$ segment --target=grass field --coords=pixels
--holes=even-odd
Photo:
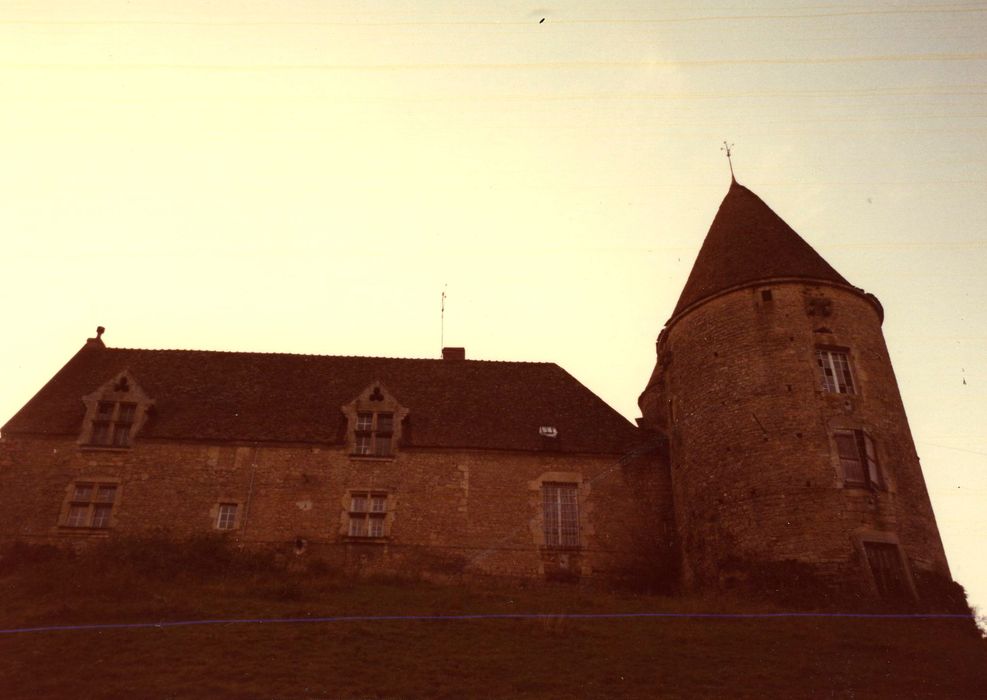
[[[0,633],[0,698],[159,698],[670,697],[987,697],[987,645],[969,620],[908,618],[758,617],[570,618],[571,614],[680,613],[770,613],[783,611],[741,603],[608,592],[570,585],[443,587],[394,579],[349,580],[334,572],[290,573],[257,561],[244,563],[221,551],[199,551],[189,555],[161,550],[132,557],[119,551],[77,558],[59,556],[0,559],[0,628],[177,621],[407,615],[549,614],[535,619],[348,620],[323,622],[222,623],[204,625]]]

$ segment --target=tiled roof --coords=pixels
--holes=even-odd
[[[82,348],[3,428],[3,434],[78,435],[85,415],[82,399],[126,369],[155,402],[153,412],[138,437],[175,440],[308,442],[338,445],[344,441],[346,423],[340,409],[376,380],[409,411],[403,438],[405,446],[542,450],[547,439],[538,435],[540,426],[554,426],[558,431],[555,449],[566,452],[624,453],[638,438],[639,430],[560,367],[550,363],[540,363],[322,356],[171,350],[111,349],[92,343]]]
[[[672,316],[676,316],[690,305],[734,286],[775,278],[797,278],[821,280],[845,285],[849,283],[765,203],[747,188],[733,181],[714,219]]]

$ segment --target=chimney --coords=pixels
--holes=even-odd
[[[442,350],[442,360],[465,360],[465,347],[444,347]]]

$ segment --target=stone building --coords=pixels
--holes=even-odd
[[[5,540],[82,543],[123,533],[166,532],[177,538],[214,531],[245,545],[277,547],[300,562],[318,559],[352,571],[393,570],[439,576],[489,574],[557,579],[610,578],[681,583],[684,587],[732,586],[773,576],[811,577],[834,587],[891,597],[915,597],[950,576],[881,329],[883,310],[876,298],[849,284],[757,196],[734,181],[711,226],[684,290],[657,343],[657,366],[639,401],[643,416],[635,427],[554,363],[468,361],[462,348],[446,348],[439,360],[107,348],[98,333],[4,426],[0,443],[0,535]]]

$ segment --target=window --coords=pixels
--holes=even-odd
[[[110,520],[117,493],[117,484],[81,482],[73,485],[69,496],[64,524],[69,527],[105,529],[110,527]]]
[[[835,432],[834,436],[845,481],[849,485],[860,485],[875,488],[884,488],[873,441],[863,430],[841,430]]]
[[[898,546],[894,543],[878,542],[863,542],[867,560],[878,592],[882,598],[891,599],[899,599],[911,597],[911,591]]]
[[[389,412],[365,412],[361,411],[357,415],[355,435],[355,454],[365,456],[391,456],[394,431],[394,414]]]
[[[221,503],[219,507],[216,525],[216,528],[220,530],[231,530],[235,528],[236,522],[236,517],[238,505],[235,503]]]
[[[350,492],[349,524],[348,533],[350,537],[369,538],[381,538],[385,536],[385,528],[387,512],[387,494],[379,492]]]
[[[580,547],[579,532],[578,503],[578,486],[574,483],[558,483],[548,482],[542,484],[542,493],[545,546],[552,548],[576,548]]]
[[[850,368],[847,351],[816,349],[816,361],[819,372],[820,383],[823,391],[833,393],[855,394],[853,379]]]
[[[137,405],[129,402],[98,401],[96,408],[90,438],[90,444],[94,445],[116,447],[126,447],[130,445],[131,432],[135,418]]]

